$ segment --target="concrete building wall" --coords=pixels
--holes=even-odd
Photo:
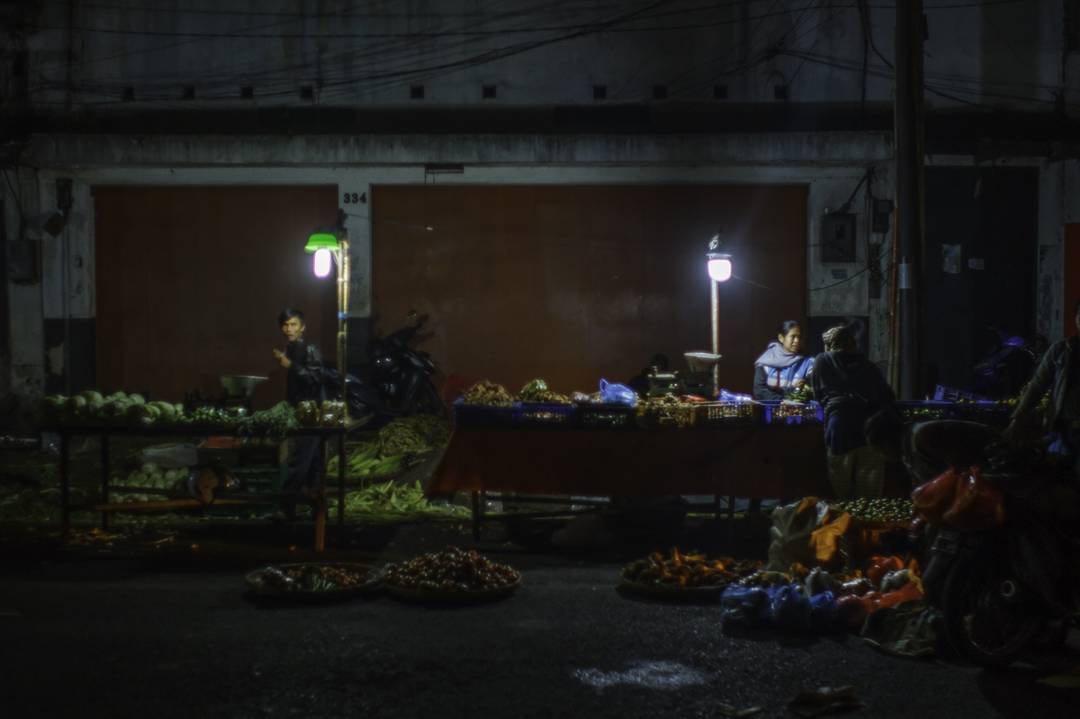
[[[352,3],[341,0],[311,2],[232,0],[212,6],[157,0],[122,5],[52,1],[27,5],[20,21],[26,35],[33,102],[59,109],[134,107],[239,107],[316,104],[353,106],[436,105],[564,105],[606,103],[715,101],[722,87],[722,102],[861,102],[872,103],[891,102],[895,8],[869,3],[809,3],[797,0],[702,3],[679,0],[664,2],[480,2],[469,0]],[[927,3],[926,73],[931,107],[958,107],[982,99],[1027,110],[1052,107],[1053,93],[1069,85],[1069,102],[1080,101],[1077,85],[1065,82],[1063,1],[1031,0],[1011,3]],[[594,86],[607,88],[603,100],[594,98]],[[495,97],[484,98],[484,85],[494,87]],[[412,88],[421,86],[424,97],[413,99]],[[301,97],[302,87],[311,87],[311,97]]]

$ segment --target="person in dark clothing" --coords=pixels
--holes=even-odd
[[[1063,459],[1072,466],[1073,472],[1080,476],[1080,335],[1073,335],[1050,346],[1044,354],[1032,378],[1021,394],[1009,425],[1004,432],[1004,438],[1012,443],[1022,440],[1028,425],[1036,413],[1038,405],[1049,390],[1050,396],[1043,418],[1043,429],[1050,433],[1049,452]],[[1080,334],[1080,300],[1074,308],[1075,315],[1074,320],[1076,329]]]
[[[321,372],[323,366],[321,354],[316,346],[305,341],[303,335],[305,327],[303,312],[287,307],[279,315],[279,325],[288,342],[285,351],[274,349],[273,354],[281,366],[287,370],[286,400],[293,406],[304,400],[319,401],[323,399]],[[312,494],[319,486],[323,464],[321,441],[317,436],[300,436],[289,439],[288,466],[288,478],[283,489],[284,496],[281,513],[276,519],[294,520],[297,496],[305,491]]]
[[[888,443],[896,439],[900,426],[895,407],[895,396],[878,367],[856,351],[854,328],[849,324],[828,329],[822,337],[827,351],[815,357],[812,384],[816,399],[823,405],[825,414],[825,439],[829,461],[829,481],[837,498],[881,496],[884,488],[885,469],[889,459]]]
[[[755,372],[753,386],[753,399],[760,401],[780,401],[808,382],[814,368],[814,359],[800,354],[801,342],[801,328],[798,322],[791,320],[783,322],[778,329],[777,341],[771,342],[763,353],[755,361]]]

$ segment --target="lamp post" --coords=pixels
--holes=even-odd
[[[337,285],[337,320],[338,324],[337,339],[337,352],[339,377],[341,384],[341,395],[344,406],[344,419],[348,420],[348,405],[346,389],[347,366],[346,361],[347,327],[346,321],[350,275],[347,232],[342,226],[329,230],[319,230],[310,235],[305,246],[305,252],[313,255],[313,270],[316,277],[324,278],[329,275],[335,262],[338,268]]]
[[[313,271],[317,277],[324,278],[329,275],[335,262],[338,268],[337,287],[337,311],[338,333],[337,361],[341,388],[341,396],[343,407],[343,425],[348,424],[347,375],[346,350],[347,340],[347,328],[346,319],[350,274],[348,248],[348,236],[342,221],[339,226],[328,230],[317,230],[310,235],[305,246],[305,252],[313,255]],[[344,432],[338,440],[338,525],[344,525],[345,489],[344,485],[345,451]],[[316,507],[316,552],[323,551],[325,542],[326,503],[322,491]]]
[[[719,340],[719,285],[729,280],[733,273],[733,264],[731,255],[722,251],[720,235],[716,234],[710,239],[706,256],[707,262],[707,270],[710,278],[711,296],[711,350],[714,355],[720,355]],[[719,394],[719,364],[715,363],[712,369],[712,377],[714,394]]]

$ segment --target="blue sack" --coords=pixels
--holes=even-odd
[[[838,628],[838,605],[833,591],[825,591],[809,597],[809,615],[808,620],[810,630],[818,632],[829,632]]]
[[[810,604],[800,585],[792,584],[769,588],[770,602],[770,616],[773,623],[779,627],[796,630],[806,630],[809,626]]]
[[[609,383],[606,379],[601,379],[599,385],[599,390],[604,403],[624,404],[632,407],[636,407],[638,396],[634,390],[622,384],[614,383]]]
[[[759,626],[768,622],[769,598],[765,589],[758,587],[747,587],[735,585],[728,585],[721,597],[721,612],[723,621],[745,626]]]

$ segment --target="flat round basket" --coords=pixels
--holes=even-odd
[[[522,585],[520,574],[517,580],[508,584],[481,590],[458,591],[452,590],[408,588],[388,584],[384,585],[386,592],[391,596],[399,600],[422,603],[430,603],[463,604],[488,602],[508,598]]]
[[[306,602],[333,601],[359,597],[380,591],[382,584],[381,573],[370,565],[361,563],[341,562],[314,562],[310,563],[294,563],[274,565],[251,571],[245,577],[245,582],[255,596],[265,599],[285,600]],[[366,576],[366,580],[357,585],[346,587],[335,586],[319,589],[310,589],[299,586],[284,588],[267,581],[268,573],[274,569],[284,572],[294,568],[303,568],[308,566],[321,567],[332,567],[359,573],[363,572]]]
[[[727,585],[721,585],[697,587],[680,587],[676,585],[638,582],[629,580],[623,577],[616,588],[620,593],[637,597],[673,601],[702,602],[714,602],[719,601]]]

